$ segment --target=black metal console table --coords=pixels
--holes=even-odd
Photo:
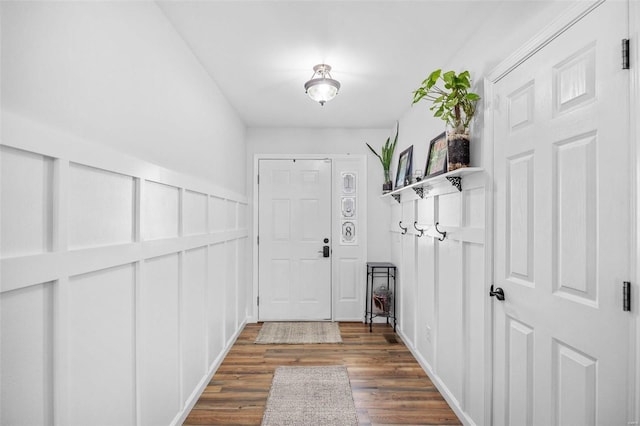
[[[395,332],[397,323],[396,312],[396,277],[397,269],[394,264],[387,262],[367,262],[367,280],[365,304],[365,324],[368,323],[372,333],[372,328],[373,318],[378,317],[386,317],[387,324],[389,324],[389,320],[393,318],[393,327]],[[387,294],[390,294],[391,304],[387,299],[387,306],[385,306],[383,300],[378,300],[381,306],[378,312],[374,312],[374,297],[375,293],[374,286],[374,278],[383,278],[382,283],[383,288],[386,285]]]

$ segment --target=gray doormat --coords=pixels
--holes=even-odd
[[[296,367],[282,366],[276,369],[267,401],[262,426],[277,425],[304,425],[343,426],[358,425],[358,421],[347,370],[344,366]]]
[[[254,343],[259,344],[302,344],[325,343],[341,343],[342,341],[338,324],[333,322],[265,322],[262,326],[258,335]]]

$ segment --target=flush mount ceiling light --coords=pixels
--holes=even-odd
[[[309,97],[323,106],[325,102],[329,101],[336,96],[340,88],[340,83],[336,80],[332,79],[330,74],[331,66],[324,64],[319,64],[313,67],[314,73],[309,81],[305,82],[305,91]]]

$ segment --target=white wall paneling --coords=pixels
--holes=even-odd
[[[1,412],[0,421],[3,425],[47,425],[52,424],[53,394],[52,344],[53,332],[53,319],[52,315],[53,301],[52,287],[56,283],[50,282],[2,293],[0,297],[1,328],[0,333],[1,362],[0,367],[2,373],[0,386],[3,408]],[[19,410],[5,409],[5,405],[9,407],[28,407],[28,409]]]
[[[207,259],[206,246],[185,251],[182,255],[182,281],[180,298],[182,307],[181,312],[181,349],[183,398],[187,401],[191,397],[196,396],[189,393],[196,391],[199,380],[205,375],[207,367],[206,314],[206,299]]]
[[[247,271],[247,247],[248,238],[244,237],[236,241],[237,247],[236,262],[235,262],[237,271],[236,274],[237,285],[236,300],[237,305],[236,312],[236,319],[235,317],[236,324],[241,324],[246,319],[248,314],[247,307],[249,305],[248,290],[247,285],[240,285],[240,283],[246,283],[247,277],[246,271]],[[243,205],[239,205],[241,208]]]
[[[74,226],[68,228],[68,246],[71,250],[108,245],[130,243],[134,240],[135,198],[135,179],[131,177],[81,165],[71,162],[69,170],[68,209],[69,220]]]
[[[26,151],[3,146],[0,148],[1,192],[1,199],[3,220],[1,230],[0,251],[2,258],[23,256],[43,253],[51,250],[52,230],[52,164],[53,160],[49,157]]]
[[[64,342],[55,342],[55,344],[66,344],[68,357],[67,384],[67,406],[62,408],[66,413],[67,424],[74,425],[105,423],[106,424],[135,425],[136,421],[135,376],[135,351],[134,347],[135,323],[134,301],[135,285],[135,268],[133,264],[126,264],[69,278],[67,323],[69,327],[67,331],[68,340]]]
[[[208,211],[209,219],[209,231],[214,232],[225,231],[227,222],[226,219],[227,210],[226,212],[225,199],[213,196],[209,198],[209,207]]]
[[[179,253],[143,260],[138,282],[137,303],[137,320],[138,382],[139,415],[141,424],[169,424],[182,406],[180,376],[180,326],[179,322],[180,302],[180,258]]]
[[[208,362],[210,366],[215,362],[216,357],[220,354],[226,343],[225,334],[225,312],[226,308],[225,297],[225,293],[227,290],[226,281],[225,242],[209,245],[208,255],[209,257],[209,269],[207,291],[207,306],[208,328],[207,333],[209,346],[208,353],[209,355]]]
[[[437,273],[436,277],[437,287],[436,303],[438,307],[436,358],[438,362],[437,372],[456,399],[460,404],[462,395],[463,363],[463,341],[465,337],[463,328],[465,312],[463,311],[464,299],[462,274],[463,262],[462,253],[460,244],[454,241],[446,240],[437,244]]]
[[[180,216],[180,192],[179,188],[151,181],[146,181],[144,185],[144,192],[142,195],[142,226],[141,231],[143,240],[151,240],[175,237],[179,236]]]
[[[473,242],[463,243],[463,290],[464,296],[463,310],[464,314],[463,331],[465,338],[463,342],[463,360],[465,374],[463,378],[463,396],[465,411],[471,419],[482,419],[485,414],[485,401],[490,398],[486,390],[490,381],[485,379],[487,358],[486,353],[490,347],[490,343],[486,339],[486,324],[484,320],[489,314],[483,302],[487,299],[485,272],[486,252],[486,245]],[[481,205],[482,200],[478,200]]]
[[[400,297],[401,305],[398,310],[400,327],[411,346],[415,346],[416,332],[416,311],[418,307],[414,301],[416,300],[416,278],[415,274],[416,264],[416,233],[414,225],[415,219],[415,202],[406,202],[401,204],[403,226],[408,228],[407,233],[401,237],[402,245],[402,261],[399,265],[399,278],[400,284],[396,290],[398,294],[393,297]]]
[[[51,424],[80,425],[92,424],[149,425],[181,423],[246,321],[246,279],[243,260],[246,248],[246,198],[194,178],[94,146],[87,151],[86,142],[5,112],[3,119],[3,144],[0,149],[2,203],[1,208],[2,245],[0,309],[2,317],[1,352],[2,362],[1,423],[15,425]]]
[[[435,367],[434,348],[437,313],[437,306],[435,302],[435,256],[436,240],[429,236],[417,237],[416,258],[419,262],[416,262],[416,300],[420,300],[420,306],[416,307],[416,333],[415,348],[431,365]],[[418,228],[423,229],[434,225],[434,197],[430,197],[416,202],[416,220]]]
[[[392,258],[399,266],[398,299],[401,336],[461,419],[470,424],[482,423],[486,413],[485,393],[487,386],[484,370],[487,364],[485,289],[485,267],[486,257],[485,244],[486,210],[485,173],[480,171],[463,177],[461,193],[451,185],[442,185],[432,189],[422,199],[409,190],[401,192],[401,204],[391,198],[391,220]],[[437,222],[439,230],[448,232],[443,242],[436,238],[435,226]],[[409,230],[404,235],[398,225],[399,220]],[[427,230],[423,236],[414,228],[414,220],[417,228]]]
[[[225,277],[227,284],[225,295],[225,333],[226,343],[230,343],[236,329],[237,293],[237,288],[236,284],[237,280],[237,240],[225,242],[225,249],[226,253],[225,258],[225,264],[226,272]]]
[[[194,235],[207,233],[208,207],[208,198],[206,194],[186,190],[184,193],[183,212],[183,231],[184,235]]]
[[[226,229],[236,229],[237,223],[237,203],[229,199],[226,203]]]

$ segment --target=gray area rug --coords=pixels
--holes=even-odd
[[[262,326],[258,335],[254,343],[259,344],[302,344],[325,343],[342,343],[338,323],[332,322],[265,322]]]
[[[277,425],[304,425],[343,426],[358,425],[358,421],[347,370],[345,366],[297,367],[282,366],[276,369],[262,422],[262,426]]]

